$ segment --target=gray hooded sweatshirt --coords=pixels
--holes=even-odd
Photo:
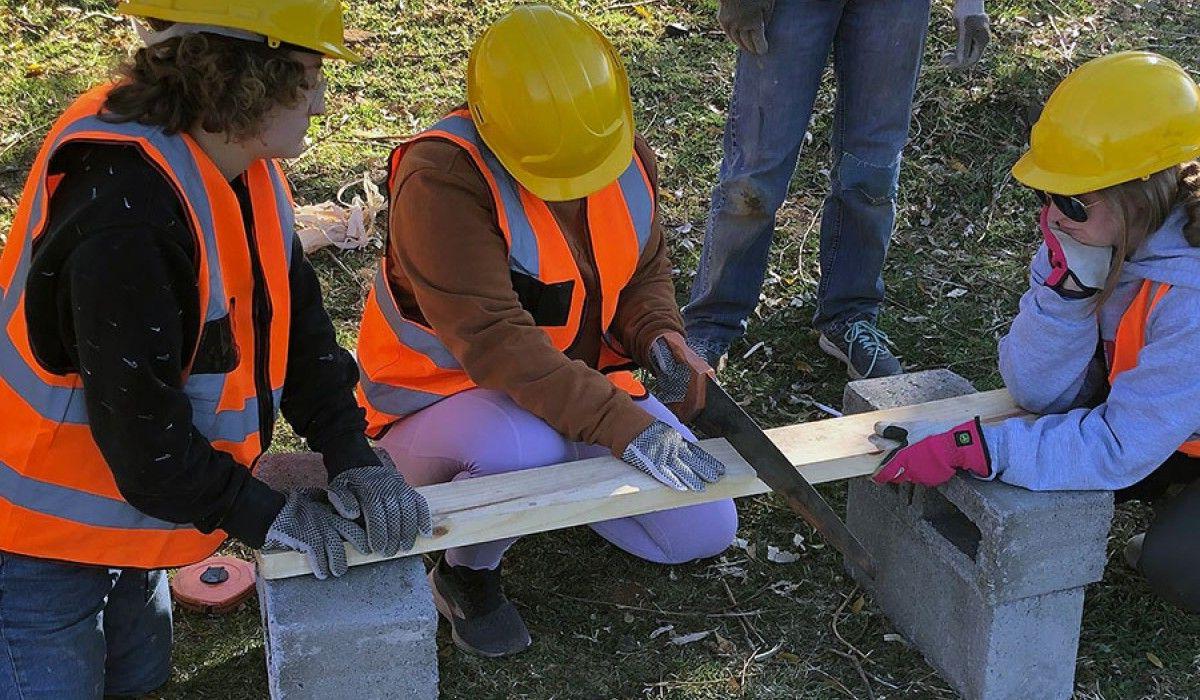
[[[1097,315],[1094,299],[1068,300],[1042,284],[1050,270],[1046,248],[1042,245],[1031,264],[1030,288],[1022,297],[1017,317],[999,347],[1001,374],[1016,403],[1041,417],[1034,419],[1012,419],[983,429],[996,479],[1034,490],[1113,490],[1132,485],[1149,475],[1186,441],[1200,431],[1200,248],[1191,247],[1182,234],[1188,217],[1181,206],[1173,210],[1159,230],[1151,234],[1125,263],[1117,288]],[[1117,376],[1105,402],[1091,409],[1083,406],[1107,380],[1107,364],[1096,355],[1099,342],[1113,340],[1120,320],[1145,280],[1172,285],[1148,318],[1145,345],[1139,355],[1137,366]]]

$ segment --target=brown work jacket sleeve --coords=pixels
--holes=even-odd
[[[388,252],[396,275],[390,280],[405,307],[405,297],[410,297],[418,308],[403,308],[405,314],[422,316],[478,386],[505,392],[517,405],[540,417],[570,440],[606,446],[618,457],[635,436],[651,424],[653,418],[597,371],[557,350],[522,307],[512,286],[505,240],[496,223],[489,188],[466,152],[449,142],[423,141],[410,146],[394,179]],[[653,330],[649,310],[664,306],[643,302],[635,292],[621,298],[622,339],[638,347]],[[662,272],[652,272],[636,285],[650,294],[668,290],[666,305],[675,306],[669,286],[657,281]],[[670,269],[654,255],[657,265]]]

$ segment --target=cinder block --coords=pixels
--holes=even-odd
[[[976,391],[968,380],[947,369],[934,369],[907,374],[852,381],[845,386],[843,400],[843,412],[847,414],[861,413],[965,395]]]
[[[849,484],[847,524],[876,559],[878,575],[873,582],[847,564],[852,574],[869,591],[900,632],[957,691],[968,699],[1069,698],[1072,692],[1085,585],[1101,578],[1105,561],[1105,543],[1113,511],[1111,494],[1104,492],[1037,493],[1003,484],[959,476],[937,489],[910,486],[878,486],[863,478]],[[853,382],[846,387],[846,409],[873,410],[945,398],[973,391],[965,379],[944,370],[914,375]],[[922,393],[923,382],[930,381],[929,393]]]
[[[352,568],[345,576],[322,581],[310,576],[271,580],[258,577],[257,586],[266,643],[266,657],[270,694],[273,699],[364,697],[376,698],[433,699],[439,695],[436,647],[437,617],[421,557],[407,557]],[[286,489],[326,484],[320,456],[310,454],[270,455],[262,459],[257,474],[276,488]]]

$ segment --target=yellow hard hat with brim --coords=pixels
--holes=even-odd
[[[1012,169],[1013,176],[1028,187],[1056,194],[1072,195],[1099,190],[1128,181],[1146,178],[1161,170],[1200,157],[1200,88],[1184,69],[1171,60],[1154,53],[1132,51],[1107,55],[1087,62],[1067,76],[1052,93],[1031,133],[1030,147]]]
[[[634,121],[628,81],[623,64],[608,40],[589,24],[571,13],[544,5],[517,6],[485,31],[470,52],[467,81],[468,104],[480,135],[511,175],[535,196],[548,201],[572,200],[593,194],[617,180],[633,158]]]
[[[361,57],[346,46],[344,38],[343,13],[340,0],[230,0],[223,2],[202,2],[198,0],[121,0],[117,11],[132,16],[181,23],[216,26],[243,30],[264,36],[269,46],[276,47],[285,43],[311,50],[331,58],[360,62]]]

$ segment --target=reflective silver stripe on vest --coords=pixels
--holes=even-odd
[[[373,382],[360,367],[359,377],[363,391],[370,405],[375,409],[396,416],[404,416],[423,409],[447,397],[431,393]]]
[[[292,258],[292,249],[295,237],[295,227],[294,212],[288,192],[288,187],[281,173],[278,164],[272,161],[267,164],[267,169],[273,190],[283,241],[283,247],[287,268],[291,270]]]
[[[102,527],[144,530],[167,530],[192,529],[192,525],[166,522],[141,513],[122,500],[110,498],[30,478],[19,473],[0,461],[0,497],[21,508],[87,525]]]
[[[461,366],[438,337],[420,326],[404,318],[395,303],[383,269],[384,261],[381,260],[377,267],[374,285],[376,301],[389,327],[405,346],[424,355],[439,368],[450,370],[462,370]]]
[[[648,188],[635,154],[634,159],[618,179],[618,183],[629,211],[638,241],[639,258],[641,252],[645,250],[650,236],[653,217],[653,204],[652,193]]]
[[[183,190],[184,206],[194,213],[208,256],[209,295],[204,319],[212,321],[228,314],[221,272],[213,212],[198,164],[181,136],[166,136],[159,129],[131,122],[110,124],[93,116],[80,119],[67,126],[54,141],[51,154],[80,133],[95,132],[113,134],[115,143],[124,143],[119,136],[145,139],[163,156]],[[50,421],[84,425],[88,419],[81,389],[65,388],[46,383],[23,359],[7,332],[0,330],[0,372],[5,380],[39,415]],[[241,442],[259,429],[257,400],[247,400],[242,409],[216,412],[215,408],[223,390],[225,375],[196,375],[188,378],[183,390],[190,396],[196,428],[210,440]],[[5,328],[19,308],[31,262],[33,236],[48,207],[45,170],[38,174],[29,220],[11,285],[0,302],[0,327]],[[285,253],[290,264],[290,245],[294,232],[293,214],[287,200],[285,186],[272,166],[268,164],[285,246]]]

